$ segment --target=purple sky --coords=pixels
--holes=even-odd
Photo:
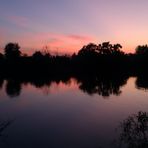
[[[85,44],[90,43],[88,42],[100,43],[104,41],[111,41],[111,43],[119,43],[123,45],[123,50],[126,52],[133,52],[138,44],[148,44],[148,0],[0,0],[0,47],[3,48],[7,42],[17,42],[21,45],[22,49],[29,53],[33,50],[43,49],[46,46],[48,46],[48,50],[56,52],[64,52],[71,53],[77,51]]]

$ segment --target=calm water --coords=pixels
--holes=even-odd
[[[120,126],[121,122],[130,116],[136,114],[140,111],[148,112],[148,92],[144,89],[140,89],[135,85],[136,78],[132,77],[127,79],[125,83],[114,88],[112,83],[108,86],[103,83],[98,83],[101,85],[91,88],[91,86],[88,87],[75,79],[71,79],[66,82],[51,82],[50,85],[38,85],[36,86],[30,83],[23,83],[21,84],[10,81],[4,80],[0,93],[0,121],[1,125],[8,122],[8,126],[4,126],[0,131],[0,148],[71,148],[113,148],[118,147],[120,140]]]

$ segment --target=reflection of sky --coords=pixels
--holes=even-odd
[[[114,138],[116,134],[115,130],[118,126],[121,121],[126,118],[130,115],[136,113],[141,110],[144,111],[148,111],[147,106],[148,106],[147,95],[146,91],[139,90],[135,88],[135,78],[130,78],[125,86],[121,87],[122,93],[120,96],[115,96],[111,95],[108,99],[97,95],[90,96],[80,90],[73,79],[68,85],[60,82],[59,85],[52,83],[47,96],[44,91],[44,88],[40,89],[36,88],[29,84],[22,87],[21,95],[16,98],[8,98],[4,92],[5,86],[3,86],[3,90],[1,91],[0,108],[0,120],[14,119],[13,123],[8,128],[4,133],[8,135],[6,141],[13,147],[42,147],[71,147],[71,145],[78,148],[81,147],[89,148],[101,146],[108,147],[115,146],[110,143]]]
[[[147,18],[148,10],[148,0],[81,0],[17,0],[9,1],[11,0],[0,0],[0,33],[1,37],[0,42],[1,49],[8,41],[19,42],[23,49],[27,49],[29,53],[31,49],[43,48],[46,44],[48,47],[56,52],[72,52],[76,51],[81,48],[82,45],[89,42],[93,42],[98,43],[104,41],[110,41],[113,43],[119,42],[124,46],[124,50],[128,52],[133,51],[135,47],[139,44],[146,44],[148,41],[148,28],[147,30],[148,22]]]

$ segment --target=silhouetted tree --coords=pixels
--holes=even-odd
[[[135,58],[136,59],[132,62],[134,62],[134,66],[136,66],[138,72],[139,71],[143,71],[144,74],[147,70],[148,72],[147,68],[148,62],[148,45],[140,45],[136,48],[136,52],[134,56]]]
[[[49,59],[50,58],[52,57],[50,53],[49,52],[45,52],[44,55],[44,57]]]
[[[97,45],[93,43],[89,43],[88,45],[84,46],[83,47],[78,53],[78,55],[84,55],[88,54],[95,53],[97,52],[98,46]]]
[[[124,52],[120,50],[122,47],[120,44],[115,44],[113,45],[109,43],[111,42],[103,42],[103,43],[98,45],[98,49],[97,47],[99,53],[102,54],[108,55],[115,54],[124,54]]]
[[[8,43],[5,47],[4,51],[5,55],[6,58],[10,59],[14,59],[20,57],[21,53],[20,49],[19,51],[20,47],[18,44],[19,43]]]
[[[96,44],[92,43],[88,44],[89,45],[83,46],[83,47],[78,53],[78,55],[83,55],[95,53],[97,54],[98,52],[98,54],[107,55],[115,54],[116,55],[122,55],[125,53],[119,49],[121,49],[123,47],[119,44],[110,44],[110,42],[103,42],[103,43],[98,45],[98,47]]]
[[[110,42],[104,42],[101,44],[99,44],[99,46],[98,50],[100,54],[111,54],[112,52],[112,44],[111,46]]]
[[[5,55],[4,57],[1,53],[0,56],[0,61],[1,73],[8,74],[16,73],[20,72],[23,75],[24,72],[29,71],[31,75],[36,74],[40,75],[42,73],[44,74],[64,72],[67,73],[72,72],[81,73],[85,72],[93,73],[105,71],[105,72],[118,71],[123,72],[127,71],[133,74],[135,74],[139,71],[143,70],[148,71],[147,69],[148,61],[148,45],[140,46],[136,49],[136,53],[134,54],[125,54],[122,50],[121,52],[122,46],[119,44],[112,44],[109,42],[104,42],[98,45],[97,45],[93,43],[90,43],[82,48],[78,53],[79,54],[73,54],[72,56],[56,55],[52,55],[46,50],[45,52],[37,51],[31,56],[29,56],[21,54],[19,45],[16,43],[8,43],[5,48],[4,51]]]
[[[147,148],[148,146],[148,113],[146,112],[140,112],[137,114],[133,114],[135,115],[130,116],[125,120],[121,123],[120,128],[120,140],[119,138],[120,143],[120,147],[124,145],[125,147],[125,144],[127,148]]]
[[[148,55],[148,45],[141,45],[143,46],[139,45],[136,49],[136,54],[144,54]]]
[[[32,57],[35,59],[42,59],[44,56],[42,52],[40,51],[35,51],[37,52],[33,53]]]

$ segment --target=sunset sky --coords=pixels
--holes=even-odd
[[[5,44],[9,42],[18,42],[22,48],[24,52],[31,53],[32,51],[42,49],[47,45],[49,51],[63,53],[71,53],[76,52],[84,45],[90,42],[93,42],[97,44],[106,41],[111,41],[111,43],[119,43],[123,45],[123,50],[126,52],[133,52],[138,44],[148,44],[148,0],[0,0],[0,49],[4,48]]]

